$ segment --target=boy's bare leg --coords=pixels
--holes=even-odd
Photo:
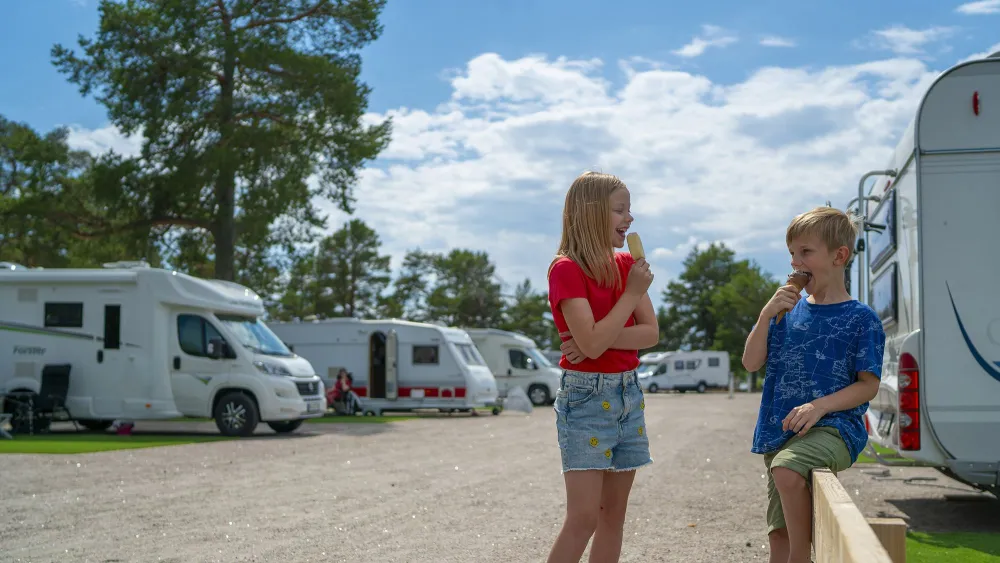
[[[779,493],[787,529],[789,550],[787,563],[811,563],[812,509],[811,495],[804,478],[793,470],[782,467],[776,467],[771,470],[775,483]]]
[[[769,559],[769,563],[787,563],[789,552],[789,542],[786,528],[779,528],[769,534],[769,548],[770,554]]]
[[[584,471],[568,471],[564,473],[567,499],[566,517],[564,523],[547,559],[547,563],[578,563],[591,537],[597,529],[602,495],[603,470],[586,470]]]
[[[589,559],[589,563],[612,563],[619,561],[623,537],[623,528],[625,520],[628,500],[636,472],[634,471],[606,472],[604,476],[599,517]]]

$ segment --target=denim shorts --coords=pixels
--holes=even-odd
[[[628,471],[652,463],[644,418],[644,397],[635,371],[614,374],[581,372],[564,370],[554,404],[558,441],[562,462],[562,471],[589,470]]]

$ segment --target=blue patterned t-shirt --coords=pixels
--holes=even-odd
[[[870,307],[855,300],[823,305],[811,304],[803,297],[777,326],[772,318],[769,323],[766,371],[760,408],[751,449],[753,453],[765,454],[776,451],[796,433],[782,430],[782,421],[793,408],[844,389],[858,380],[858,371],[868,371],[881,378],[885,336],[881,320]],[[862,417],[869,407],[867,402],[850,410],[828,413],[814,425],[838,428],[851,454],[852,463],[856,461],[869,439]]]

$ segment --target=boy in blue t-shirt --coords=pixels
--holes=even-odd
[[[804,289],[808,297],[802,300],[796,286],[789,284],[781,287],[764,307],[746,343],[742,364],[749,372],[757,371],[766,364],[766,375],[751,452],[763,454],[768,473],[768,499],[767,518],[771,563],[809,563],[811,554],[812,510],[809,485],[811,469],[827,468],[836,473],[853,465],[869,439],[862,417],[879,389],[885,338],[881,320],[871,308],[853,299],[845,286],[845,268],[850,259],[859,228],[845,212],[829,207],[820,207],[795,217],[785,233],[793,268],[809,276]],[[787,314],[776,323],[776,316],[784,310]]]

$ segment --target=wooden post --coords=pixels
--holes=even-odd
[[[868,523],[890,556],[893,563],[906,563],[906,542],[907,524],[902,518],[867,518]]]
[[[875,533],[840,482],[830,469],[813,469],[812,476],[813,522],[813,545],[816,557],[816,563],[894,563]]]

